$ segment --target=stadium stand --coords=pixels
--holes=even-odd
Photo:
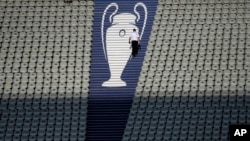
[[[1,100],[0,105],[0,141],[27,141],[72,140],[85,140],[87,107],[88,87],[89,81],[91,40],[93,15],[94,5],[93,1],[74,1],[71,3],[66,3],[62,0],[55,0],[51,1],[45,0],[0,0],[0,96]]]
[[[250,0],[158,0],[157,8],[152,27],[148,43],[129,114],[122,137],[122,141],[163,141],[167,140],[174,141],[229,141],[229,124],[250,124]],[[86,132],[91,65],[92,36],[95,5],[94,0],[75,0],[71,2],[60,0],[0,0],[0,141],[67,141],[86,140]],[[102,140],[98,134],[91,134]]]
[[[140,77],[138,83],[134,99],[123,137],[123,141],[148,140],[146,141],[161,140],[181,141],[194,140],[210,141],[212,140],[229,141],[229,124],[249,124],[249,83],[249,39],[249,1],[239,0],[240,1],[226,0],[195,0],[179,1],[159,0],[152,30]]]

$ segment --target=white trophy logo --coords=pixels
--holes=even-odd
[[[129,13],[122,13],[115,15],[118,11],[118,7],[117,3],[112,3],[108,5],[104,11],[102,18],[101,32],[102,40],[102,44],[105,57],[106,60],[108,61],[110,73],[110,79],[102,83],[102,86],[109,87],[116,87],[127,86],[126,82],[121,79],[121,76],[124,69],[130,57],[131,53],[130,45],[128,42],[128,40],[133,29],[135,29],[139,32],[139,28],[134,24],[140,20],[140,16],[137,10],[136,10],[138,6],[140,6],[144,9],[145,15],[140,37],[142,37],[146,25],[147,17],[147,8],[145,4],[140,2],[138,2],[134,7],[134,12],[136,15]],[[111,14],[109,18],[109,22],[113,24],[106,30],[106,40],[104,37],[104,22],[107,10],[111,8],[111,7],[115,7],[115,11]]]

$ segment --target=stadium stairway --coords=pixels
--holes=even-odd
[[[91,141],[120,141],[124,132],[134,95],[142,65],[145,51],[147,47],[148,40],[150,35],[150,31],[152,27],[154,16],[157,2],[143,1],[143,2],[147,7],[147,21],[141,43],[141,48],[139,51],[138,56],[129,59],[121,75],[121,79],[126,82],[126,86],[120,86],[112,87],[102,86],[102,83],[108,80],[111,72],[110,71],[108,62],[105,58],[102,46],[101,29],[102,17],[105,16],[103,29],[105,37],[105,32],[108,27],[113,27],[112,23],[113,22],[109,23],[108,19],[114,10],[116,6],[112,6],[108,10],[108,5],[112,3],[111,1],[99,1],[95,1],[93,36],[91,59],[90,89],[89,93],[88,106],[87,124],[86,135],[86,140]],[[131,13],[135,15],[133,9],[138,2],[134,0],[128,2],[124,0],[121,0],[116,3],[119,7],[116,14],[117,15],[121,13]],[[143,26],[143,20],[146,16],[142,13],[146,10],[139,6],[137,9],[140,14],[141,20],[135,24],[141,32],[140,28]],[[128,43],[128,36],[132,31],[133,28],[129,28],[123,39]],[[121,20],[127,21],[131,21],[131,19],[125,18]],[[114,62],[120,65],[119,59]],[[115,27],[113,31],[117,30],[121,30]],[[123,57],[122,53],[117,55]],[[114,37],[114,40],[119,39]],[[106,6],[106,13],[104,12]],[[129,49],[129,43],[128,46]]]

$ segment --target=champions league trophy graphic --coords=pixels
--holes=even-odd
[[[121,79],[121,76],[124,69],[131,55],[131,52],[130,45],[128,42],[128,40],[133,29],[135,29],[139,32],[139,28],[135,25],[140,19],[140,15],[136,10],[138,6],[141,6],[144,10],[145,14],[142,28],[140,37],[142,37],[146,25],[147,17],[147,9],[144,3],[138,2],[134,7],[134,12],[136,15],[129,13],[122,13],[115,15],[118,11],[118,7],[117,3],[112,3],[108,5],[104,11],[102,18],[101,32],[102,40],[102,44],[105,57],[106,60],[108,61],[110,73],[110,79],[102,83],[102,86],[107,87],[118,87],[127,86],[126,82]],[[106,29],[106,39],[104,36],[104,24],[106,13],[111,7],[115,7],[115,11],[111,14],[109,18],[109,21],[112,25]]]

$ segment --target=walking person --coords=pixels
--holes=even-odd
[[[140,39],[139,35],[136,31],[136,29],[133,29],[133,31],[130,35],[129,40],[129,45],[131,42],[132,46],[132,56],[135,57],[138,53],[138,47],[140,43]]]

